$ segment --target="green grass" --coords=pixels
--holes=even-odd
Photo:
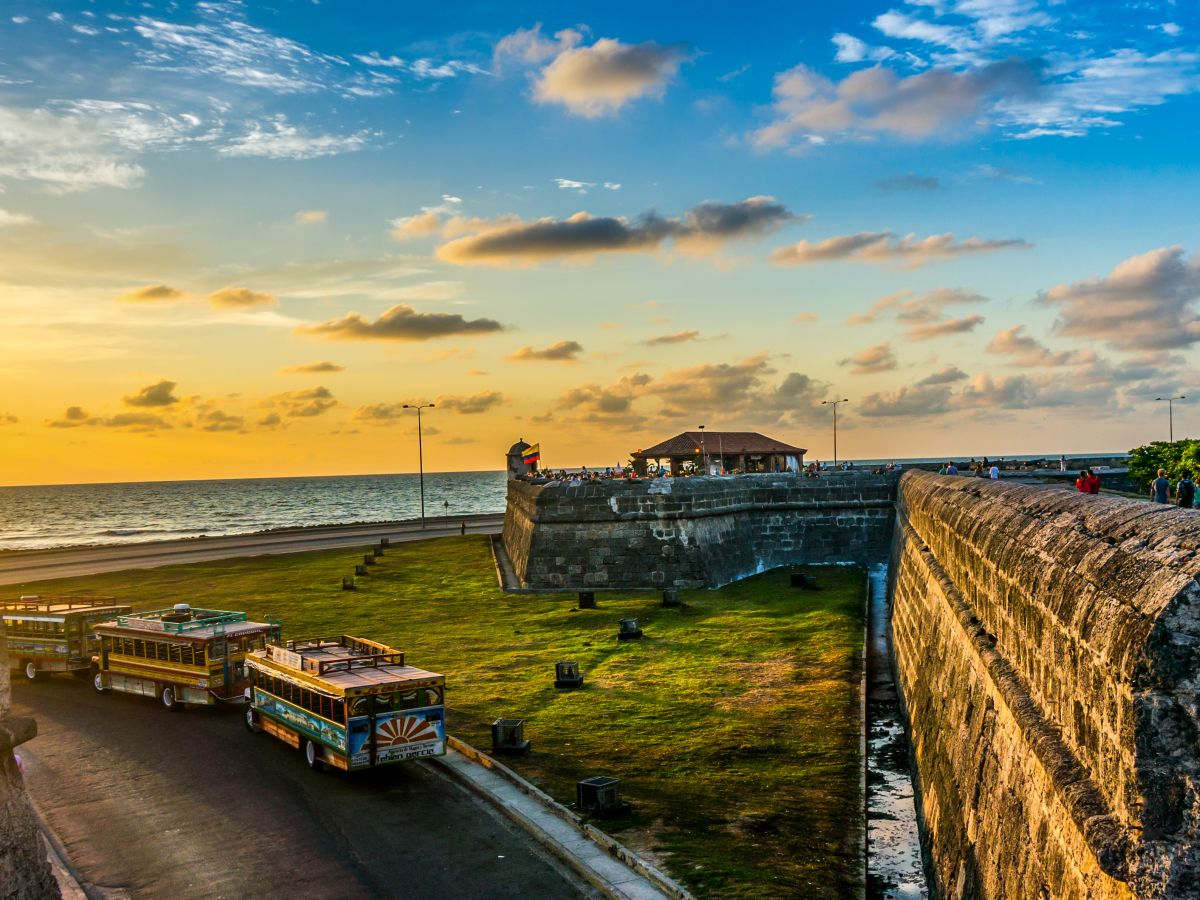
[[[490,722],[497,717],[523,718],[535,752],[510,764],[565,804],[573,805],[575,780],[602,773],[622,777],[623,796],[635,804],[632,816],[597,824],[638,850],[655,856],[670,874],[704,897],[760,897],[765,895],[848,896],[857,874],[862,799],[859,788],[859,658],[863,637],[864,576],[860,570],[838,567],[820,570],[821,592],[793,591],[784,572],[766,573],[716,591],[681,591],[685,609],[664,609],[656,593],[599,594],[597,610],[576,611],[570,598],[506,595],[498,589],[486,537],[462,537],[394,545],[352,593],[340,591],[340,580],[361,558],[361,551],[342,550],[203,563],[22,585],[19,593],[110,593],[145,609],[183,602],[282,618],[286,638],[354,633],[405,649],[410,663],[446,674],[449,731],[481,749],[490,748]],[[584,690],[558,693],[552,685],[555,661],[577,660],[585,676]],[[645,639],[623,644],[615,639],[619,617],[638,616]]]

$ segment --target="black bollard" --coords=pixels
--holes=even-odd
[[[355,576],[363,576],[368,574],[368,570],[366,565],[359,564],[355,566]]]
[[[355,583],[353,577],[342,577],[342,590],[355,590]]]
[[[578,594],[578,609],[593,609],[597,608],[594,592],[588,591],[580,591]]]
[[[607,776],[597,776],[577,782],[577,807],[581,811],[600,816],[610,816],[628,813],[631,808],[631,804],[620,799],[620,779]]]
[[[491,726],[492,736],[492,754],[500,753],[521,754],[528,753],[531,748],[531,742],[523,738],[523,720],[499,718],[495,720]]]
[[[639,639],[643,636],[643,632],[638,626],[638,622],[637,618],[624,618],[619,621],[619,631],[617,636],[619,641],[623,641]]]
[[[384,555],[383,547],[379,546],[372,549],[372,555],[376,558],[380,557]]]
[[[676,589],[665,589],[662,594],[662,605],[665,607],[679,607],[682,605]]]
[[[462,521],[461,526],[461,535],[465,536],[466,532],[466,523]]]
[[[380,546],[385,548],[390,546],[390,539],[386,537],[382,537],[380,540]]]
[[[574,689],[583,686],[583,678],[577,662],[557,662],[555,666],[555,687],[561,689]]]
[[[373,554],[365,554],[363,558],[363,565],[372,565],[376,562],[375,558]]]

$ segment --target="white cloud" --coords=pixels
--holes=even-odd
[[[249,131],[239,138],[233,139],[220,148],[218,152],[229,156],[303,160],[357,151],[367,145],[371,132],[361,131],[351,135],[307,134],[289,123],[284,116],[280,115],[264,122],[249,123]]]
[[[589,45],[582,45],[583,31],[572,29],[557,32],[554,41],[544,37],[538,25],[530,29],[519,29],[497,42],[494,55],[498,69],[513,63],[542,67],[534,78],[534,99],[540,103],[560,103],[575,115],[592,118],[615,114],[628,102],[643,97],[659,98],[680,67],[691,55],[691,50],[684,44],[659,44],[652,41],[628,45],[616,39],[602,38]]]
[[[571,190],[581,194],[586,194],[588,188],[596,186],[595,183],[581,181],[563,178],[555,178],[554,180],[560,190]]]
[[[4,209],[0,208],[0,228],[21,225],[33,224],[36,220],[29,216],[24,214],[11,212]]]
[[[1200,341],[1200,315],[1196,312],[1200,299],[1200,256],[1185,261],[1183,247],[1171,246],[1156,249],[1124,260],[1106,276],[1056,286],[1040,295],[1040,302],[1060,308],[1060,315],[1054,330],[1060,335],[1104,341],[1119,351],[1149,351],[1188,347]]]
[[[326,210],[302,210],[295,213],[293,221],[297,224],[317,224],[325,222],[329,216]]]
[[[898,262],[906,268],[915,268],[935,260],[1006,249],[1023,249],[1032,246],[1022,239],[988,240],[972,237],[960,241],[952,234],[948,233],[920,238],[913,234],[900,236],[888,231],[837,236],[816,242],[803,240],[791,245],[777,248],[770,253],[769,260],[776,265],[789,266],[848,259],[874,263]]]
[[[845,63],[854,63],[866,61],[881,61],[896,57],[896,52],[887,46],[870,46],[860,39],[846,33],[838,32],[833,35],[832,41],[836,48],[835,61]]]

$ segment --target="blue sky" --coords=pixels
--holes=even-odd
[[[404,401],[441,401],[430,442],[437,469],[491,468],[515,436],[540,440],[548,465],[616,462],[637,447],[696,425],[773,433],[829,457],[828,396],[848,396],[841,449],[861,457],[1121,449],[1161,435],[1159,395],[1188,392],[1200,335],[1196,148],[1200,18],[1194,4],[1039,2],[1035,0],[899,0],[838,4],[572,4],[410,6],[378,3],[0,4],[0,306],[8,321],[0,373],[6,384],[0,428],[6,482],[65,480],[405,470],[416,460]],[[1182,404],[1176,433],[1187,433],[1193,418]]]

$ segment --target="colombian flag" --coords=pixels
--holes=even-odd
[[[522,462],[527,465],[538,463],[540,459],[540,444],[534,444],[522,452]]]

